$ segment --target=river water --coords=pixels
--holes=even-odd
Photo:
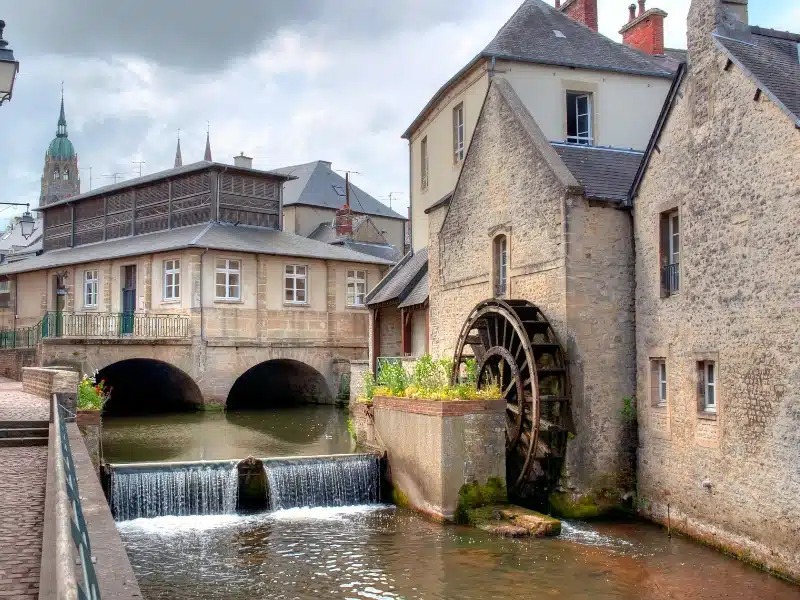
[[[566,522],[560,538],[507,540],[469,528],[434,524],[411,512],[384,505],[337,508],[292,509],[245,516],[233,515],[162,517],[118,522],[118,526],[146,600],[168,599],[244,600],[265,598],[306,599],[334,598],[509,599],[674,600],[696,598],[706,600],[800,600],[800,589],[711,549],[679,537],[668,538],[660,527],[640,522],[586,524]],[[346,412],[331,407],[309,406],[279,411],[244,413],[204,413],[104,420],[103,451],[107,462],[165,461],[346,453],[354,450],[346,426]]]

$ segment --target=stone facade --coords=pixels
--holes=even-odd
[[[689,72],[682,84],[634,202],[636,255],[637,387],[640,444],[638,470],[640,506],[643,513],[665,523],[668,509],[673,527],[796,579],[800,579],[800,523],[798,519],[800,432],[800,325],[797,318],[800,247],[800,133],[784,112],[757,91],[757,85],[744,72],[729,64],[711,36],[719,10],[712,0],[694,0],[689,16]],[[660,280],[660,219],[667,211],[677,211],[680,223],[679,291],[664,297]],[[712,361],[716,368],[716,412],[704,411],[698,365],[702,361]],[[666,361],[666,405],[656,407],[650,361],[656,358]]]
[[[79,374],[73,371],[67,370],[30,367],[24,367],[22,377],[22,384],[24,392],[50,400],[54,393],[76,394],[79,380]]]
[[[0,350],[0,376],[19,381],[22,381],[22,369],[25,367],[32,367],[36,365],[36,353],[35,349],[27,348],[21,348],[19,349],[12,349]]]
[[[582,189],[552,149],[509,85],[498,77],[491,86],[451,205],[432,211],[429,249],[431,354],[452,357],[460,330],[475,304],[493,296],[492,239],[501,232],[509,238],[509,298],[526,299],[539,307],[554,327],[568,356],[572,393],[572,414],[576,431],[568,445],[564,486],[579,494],[602,488],[632,489],[632,458],[623,443],[626,428],[620,413],[624,397],[633,395],[635,384],[634,354],[633,263],[630,215],[605,203],[585,200]]]

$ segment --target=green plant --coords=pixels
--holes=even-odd
[[[347,429],[350,436],[354,441],[357,440],[357,436],[354,423],[353,423],[352,419],[348,419],[347,422]]]
[[[401,360],[384,361],[379,373],[377,382],[378,386],[391,390],[392,394],[397,396],[401,395],[403,391],[409,384],[409,377]]]
[[[623,397],[623,405],[621,409],[621,414],[624,421],[631,422],[635,421],[637,417],[636,405],[632,397]]]
[[[89,377],[85,373],[78,386],[78,408],[85,410],[101,410],[110,397],[112,389],[113,388],[106,386],[104,379],[97,382],[96,375]]]
[[[358,399],[359,401],[363,401],[366,403],[371,404],[375,391],[377,385],[373,373],[368,370],[364,375],[363,379],[364,395]]]

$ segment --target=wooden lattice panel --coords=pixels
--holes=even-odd
[[[210,178],[208,173],[204,172],[187,176],[177,179],[172,182],[172,198],[180,198],[210,192]]]
[[[82,220],[91,219],[98,217],[102,217],[104,213],[104,198],[94,198],[78,202],[75,206],[75,217],[78,222]]]
[[[125,192],[121,192],[108,197],[106,201],[107,207],[107,214],[111,214],[119,212],[132,210],[134,201],[134,196],[132,191]]]
[[[76,232],[75,241],[75,245],[80,245],[98,242],[103,241],[104,237],[104,232],[102,228],[98,229],[94,229],[79,233]]]
[[[131,234],[131,225],[130,221],[127,221],[112,225],[107,225],[106,230],[106,238],[107,240],[130,236]]]
[[[45,214],[45,228],[50,229],[71,223],[72,214],[70,206],[66,205],[48,210]]]
[[[138,189],[136,193],[136,200],[137,214],[140,207],[141,207],[168,201],[169,197],[169,184],[166,182],[160,182]]]
[[[232,194],[240,196],[246,196],[271,200],[277,200],[277,187],[275,182],[257,177],[238,175],[224,172],[221,176],[220,191],[225,194]]]

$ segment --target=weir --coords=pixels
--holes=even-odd
[[[107,496],[116,521],[164,516],[231,514],[244,510],[265,509],[277,510],[300,507],[343,506],[380,503],[381,494],[379,457],[372,454],[318,456],[191,462],[165,462],[105,464]],[[254,467],[258,467],[263,480],[263,486],[252,482]]]

